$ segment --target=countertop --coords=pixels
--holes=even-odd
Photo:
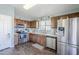
[[[57,35],[50,34],[40,33],[33,32],[29,32],[30,34],[34,34],[43,35],[47,37],[57,37]]]

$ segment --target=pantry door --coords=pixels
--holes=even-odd
[[[12,20],[11,16],[4,15],[0,15],[0,50],[4,49],[9,47],[11,43],[10,44],[11,38],[10,37],[12,29],[12,27],[11,23],[12,25],[11,20]]]

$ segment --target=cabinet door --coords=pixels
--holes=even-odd
[[[24,25],[26,29],[27,27],[27,21],[24,21]]]
[[[38,35],[37,43],[41,44],[41,45],[45,46],[45,36],[41,35]]]
[[[57,25],[57,18],[53,18],[52,16],[51,20],[51,24],[53,28],[54,26],[56,29]]]
[[[30,24],[31,29],[32,28],[36,28],[36,21],[31,21]]]
[[[39,43],[40,45],[41,40],[39,34],[37,37],[37,43]]]
[[[29,34],[29,41],[32,41],[33,37],[32,39],[32,34]]]
[[[36,28],[36,21],[34,21],[33,24],[34,26],[32,27]]]
[[[14,19],[14,27],[15,27],[17,22],[15,17]]]
[[[18,43],[18,34],[15,33],[14,38],[14,45],[17,45]]]
[[[30,23],[31,22],[27,21],[27,28],[30,28]]]
[[[23,20],[20,20],[19,18],[18,23],[19,24],[23,24]]]
[[[14,23],[15,26],[20,23],[18,21],[20,20],[15,18],[14,21]]]
[[[36,35],[34,33],[32,36],[33,39],[31,40],[34,42],[36,42]]]
[[[34,34],[30,34],[29,37],[30,41],[35,42],[36,42],[37,36]]]
[[[15,25],[19,24],[23,24],[24,26],[24,20],[16,19],[14,20],[14,24],[17,24]]]
[[[47,42],[45,40],[45,36],[41,36],[41,45],[45,46],[45,42]]]

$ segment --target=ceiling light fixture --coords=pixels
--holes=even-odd
[[[36,5],[37,4],[25,4],[24,7],[24,9],[28,10],[29,9]]]

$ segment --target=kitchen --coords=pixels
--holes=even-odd
[[[0,26],[2,30],[0,32],[0,42],[3,42],[1,43],[0,44],[0,55],[79,55],[79,44],[78,44],[79,42],[78,37],[79,33],[78,31],[79,27],[78,26],[79,22],[78,18],[79,20],[79,8],[77,3],[77,5],[73,4],[68,5],[66,4],[38,4],[34,6],[29,9],[26,8],[27,6],[23,4],[15,4],[11,5],[0,5],[1,14],[0,20],[1,18],[0,22]],[[40,12],[35,12],[38,10]],[[10,21],[5,21],[6,19]],[[7,41],[4,41],[5,39]],[[3,38],[4,40],[2,40]]]
[[[40,46],[44,48],[47,47],[56,51],[57,50],[56,48],[58,48],[56,47],[56,43],[57,43],[57,38],[55,33],[56,33],[56,28],[57,28],[57,20],[54,18],[53,17],[48,17],[46,22],[46,19],[45,20],[40,20],[38,21],[38,20],[33,20],[33,21],[24,21],[25,20],[15,19],[14,23],[15,23],[15,26],[17,26],[17,24],[23,24],[28,29],[28,38],[27,38],[27,43],[29,41],[29,42],[33,42],[35,45]],[[15,37],[14,43],[15,42],[15,45],[18,45],[20,43],[18,42],[19,41],[19,38],[18,38],[19,37],[19,34],[15,33],[15,36],[14,36]],[[50,32],[50,30],[53,30]],[[53,32],[51,33],[51,32]],[[49,39],[51,39],[49,40]],[[43,27],[42,26],[43,26]],[[41,28],[42,27],[42,28]],[[44,27],[45,27],[45,28]],[[48,28],[49,27],[49,28]],[[44,29],[43,28],[44,28]]]

